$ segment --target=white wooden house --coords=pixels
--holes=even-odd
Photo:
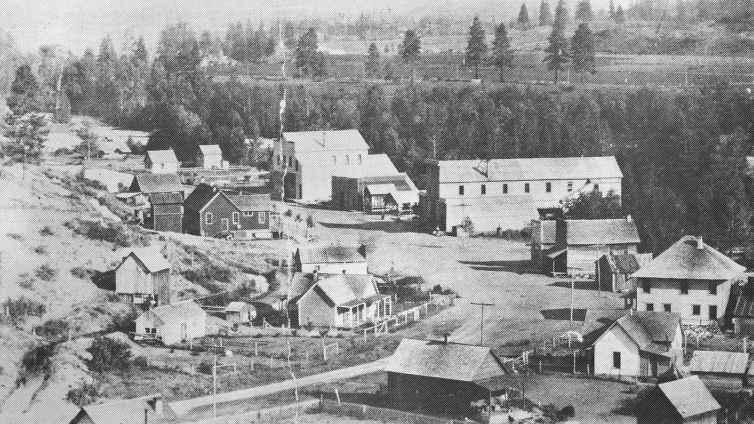
[[[153,301],[157,304],[165,304],[170,302],[170,273],[171,265],[156,248],[128,249],[120,263],[115,270],[115,291],[122,301],[139,304]]]
[[[146,152],[144,160],[145,168],[153,173],[160,174],[173,174],[177,173],[179,167],[179,163],[175,154],[171,148],[166,150],[151,150]]]
[[[222,152],[219,145],[200,145],[196,157],[196,166],[206,169],[215,169],[222,168]]]
[[[240,301],[230,302],[224,309],[225,320],[232,323],[251,323],[256,317],[256,310],[254,306],[248,303]]]
[[[136,331],[137,338],[156,339],[167,345],[172,345],[195,338],[204,337],[207,333],[207,314],[195,301],[190,300],[156,307],[141,314],[136,321]]]

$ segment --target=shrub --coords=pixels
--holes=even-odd
[[[69,390],[65,399],[79,407],[83,407],[92,403],[99,397],[98,389],[96,385],[87,383],[83,383],[80,387]]]
[[[119,332],[128,333],[135,330],[135,321],[138,316],[138,312],[136,308],[132,308],[127,312],[118,314],[112,317],[112,320],[110,324],[107,328],[109,332],[113,332],[117,331]]]
[[[41,255],[46,255],[47,253],[47,247],[43,245],[40,245],[36,247],[35,246],[34,251],[35,253]]]
[[[197,366],[196,370],[197,372],[205,374],[212,374],[212,372],[213,364],[208,361],[203,361]]]
[[[92,371],[100,373],[111,370],[127,368],[130,364],[131,352],[128,344],[105,337],[98,337],[93,342],[91,346],[86,350],[93,356],[90,360],[86,361],[88,368]]]
[[[0,315],[3,319],[5,321],[15,325],[23,323],[28,316],[42,316],[46,311],[44,304],[25,297],[21,297],[16,299],[9,299],[2,303],[2,310],[7,311],[7,315]]]
[[[10,238],[14,240],[19,241],[23,240],[23,236],[17,233],[7,233],[6,235]]]
[[[66,222],[66,227],[71,228],[74,233],[81,235],[90,239],[104,241],[113,243],[118,247],[129,247],[134,245],[145,246],[149,244],[148,235],[136,230],[132,230],[126,225],[119,223],[105,223],[101,222],[76,219],[76,220]]]
[[[52,319],[44,322],[41,326],[37,327],[36,332],[39,336],[49,339],[55,339],[66,335],[70,327],[70,323],[68,321],[61,319]]]
[[[43,236],[49,236],[54,235],[54,231],[52,230],[50,226],[45,226],[39,230],[39,234]]]
[[[78,266],[71,268],[70,273],[75,277],[84,280],[89,280],[95,275],[96,271],[82,266]]]
[[[52,344],[46,344],[33,347],[24,354],[21,361],[21,371],[20,375],[22,380],[26,380],[26,377],[44,374],[49,374],[51,362],[50,360],[54,353],[56,347]]]
[[[19,286],[25,289],[30,290],[33,288],[33,285],[35,281],[35,278],[31,276],[27,273],[24,273],[19,276],[20,277],[20,281],[18,283]]]
[[[140,368],[145,368],[149,365],[148,364],[146,357],[142,356],[137,357],[132,360],[132,365]]]
[[[571,405],[567,405],[559,411],[557,415],[560,420],[565,420],[569,418],[575,417],[575,408]]]
[[[43,264],[35,269],[35,276],[40,279],[44,281],[50,281],[56,277],[58,271],[47,264]]]

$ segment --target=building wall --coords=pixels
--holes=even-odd
[[[214,236],[225,231],[230,231],[238,229],[232,222],[232,216],[233,212],[239,213],[239,220],[241,213],[239,209],[223,195],[219,195],[213,200],[202,210],[200,218],[200,225],[201,231],[200,235],[205,236]],[[208,213],[212,213],[212,221],[208,225],[206,218]],[[227,220],[227,229],[225,226],[223,220]]]
[[[637,244],[615,244],[613,245],[595,245],[573,246],[568,246],[568,268],[580,269],[590,273],[594,272],[595,268],[595,261],[601,256],[610,252],[623,253],[637,253]]]
[[[709,293],[707,280],[688,280],[689,289],[687,294],[681,294],[681,280],[661,279],[637,279],[637,310],[647,310],[647,303],[654,304],[654,311],[663,311],[663,304],[671,304],[671,311],[679,314],[684,322],[705,324],[709,322],[709,305],[717,305],[717,317],[721,318],[725,313],[729,297],[732,282],[730,280],[717,284],[717,294],[713,295]],[[643,285],[646,280],[650,282],[650,293],[645,293]],[[693,315],[693,305],[700,305],[700,315]]]
[[[197,166],[201,167],[205,169],[220,168],[222,167],[222,155],[215,154],[205,155],[200,152],[197,155]]]
[[[156,317],[152,311],[148,311],[139,316],[136,321],[136,334],[145,334],[145,328],[157,328],[157,335],[162,336],[162,342],[166,345],[170,345],[178,343],[184,340],[184,335],[186,339],[202,337],[206,335],[206,313],[200,314],[186,319],[180,318],[176,318],[169,322],[158,325],[156,323]]]
[[[153,163],[149,160],[145,160],[145,164],[147,169],[152,173],[159,174],[168,174],[177,173],[179,167],[177,162],[159,162]]]
[[[325,326],[327,327],[336,325],[335,318],[335,307],[330,305],[312,288],[300,298],[297,303],[298,315],[298,322],[300,326],[311,324],[317,326]]]
[[[358,179],[354,178],[333,176],[332,179],[332,199],[337,209],[346,210],[363,210],[362,199],[362,195],[359,189]]]
[[[132,255],[129,255],[121,265],[116,269],[115,273],[116,293],[121,294],[139,294],[146,295],[156,293],[152,274],[148,273],[134,258]]]
[[[301,272],[308,273],[313,273],[315,270],[322,274],[339,274],[343,273],[348,274],[363,275],[367,275],[367,261],[362,262],[346,263],[331,263],[309,264],[301,264]]]
[[[448,413],[466,413],[470,408],[470,402],[481,399],[488,399],[489,395],[487,390],[472,383],[439,378],[435,378],[388,372],[388,390],[391,400],[396,407],[403,408],[419,407],[434,411]]]
[[[754,318],[734,317],[732,320],[735,334],[745,336],[754,336]]]
[[[161,231],[182,232],[183,208],[180,204],[178,205],[158,205],[162,207],[153,206],[152,216],[153,220],[153,229],[157,231]],[[164,213],[161,209],[168,210],[163,206],[172,206],[172,208],[180,213]]]
[[[594,345],[594,373],[598,375],[623,376],[638,376],[640,372],[640,358],[638,346],[636,344],[622,328],[616,325],[605,333],[601,337]],[[613,368],[613,352],[620,352],[621,356],[621,368]]]
[[[166,269],[153,274],[153,280],[155,287],[155,292],[158,298],[158,305],[168,304],[171,303],[170,275],[170,270]]]

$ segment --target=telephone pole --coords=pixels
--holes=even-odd
[[[481,310],[480,329],[480,345],[483,345],[483,340],[484,320],[484,310],[485,306],[493,306],[496,304],[491,303],[475,302],[471,302],[472,305],[480,306]]]

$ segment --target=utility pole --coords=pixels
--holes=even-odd
[[[491,303],[475,302],[471,302],[472,305],[480,306],[481,310],[480,329],[480,345],[483,345],[483,340],[484,320],[484,307],[487,306],[493,306],[496,304]]]

